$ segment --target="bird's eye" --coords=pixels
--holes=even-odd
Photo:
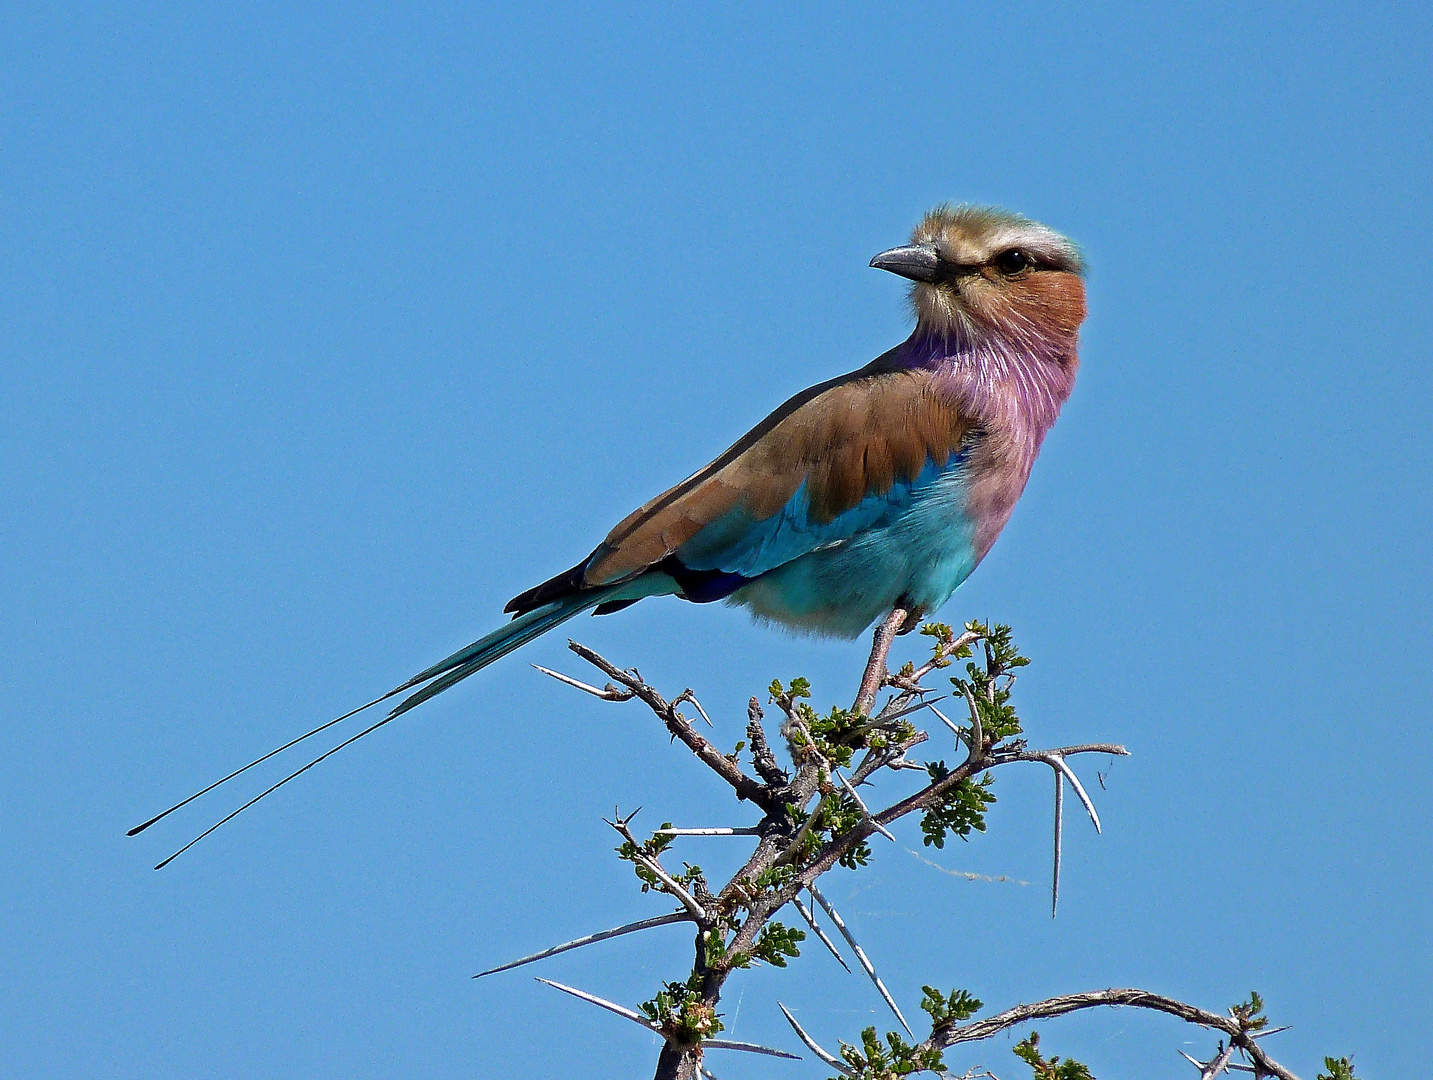
[[[1010,249],[999,254],[995,259],[995,264],[1002,273],[1011,275],[1016,274],[1033,265],[1033,261],[1022,251],[1018,249]]]

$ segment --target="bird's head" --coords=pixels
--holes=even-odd
[[[1015,344],[1071,345],[1085,314],[1082,258],[1072,242],[1049,228],[1014,213],[987,207],[942,205],[929,212],[913,232],[910,244],[880,253],[869,264],[913,280],[911,302],[918,322],[917,335],[978,342],[995,334]]]

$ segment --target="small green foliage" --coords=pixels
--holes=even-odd
[[[872,853],[869,843],[862,839],[840,856],[838,860],[839,864],[848,869],[855,869],[867,865]]]
[[[775,891],[785,887],[793,880],[797,872],[796,867],[789,863],[781,863],[765,868],[755,879],[753,884],[757,892]]]
[[[817,811],[818,816],[813,831],[833,839],[859,824],[864,815],[853,797],[847,791],[823,799]],[[867,864],[871,855],[871,849],[865,841],[861,841],[840,857],[839,864],[853,870]]]
[[[798,929],[789,928],[779,922],[774,921],[763,927],[752,949],[753,956],[776,967],[786,967],[788,957],[796,958],[800,955],[797,944],[805,939],[805,932]]]
[[[921,635],[937,638],[937,644],[948,643],[953,640],[954,635],[951,627],[947,624],[935,622],[927,622],[922,625],[919,631]]]
[[[938,669],[946,668],[956,659],[966,659],[972,656],[971,646],[965,643],[957,648],[952,648],[956,636],[949,625],[941,623],[925,623],[920,629],[921,634],[935,639],[932,649],[932,665]],[[970,630],[977,624],[968,624],[966,629]]]
[[[993,781],[992,775],[987,772],[978,783],[965,777],[948,790],[940,803],[927,809],[922,816],[923,845],[943,848],[947,833],[952,832],[966,840],[971,830],[985,832],[985,812],[987,805],[998,801],[989,789]],[[942,761],[927,763],[927,771],[933,782],[939,782],[949,776],[950,771]]]
[[[849,767],[855,749],[864,747],[867,741],[859,728],[862,715],[835,706],[824,717],[804,702],[797,702],[790,708],[814,740],[814,750],[834,766]],[[798,747],[806,744],[806,735],[798,730],[791,738]]]
[[[652,1000],[642,1003],[639,1007],[649,1018],[675,1037],[678,1042],[689,1045],[695,1044],[723,1030],[720,1015],[702,997],[700,976],[693,975],[684,983],[668,982]]]
[[[661,891],[666,889],[655,873],[637,859],[638,854],[654,860],[674,842],[673,835],[658,832],[638,846],[626,840],[614,850],[622,860],[632,862],[636,875],[642,882],[642,893],[654,889]],[[672,875],[673,879],[689,889],[697,880],[703,880],[702,867],[684,863],[686,870],[682,873]],[[671,828],[671,822],[662,822],[661,829]]]
[[[709,930],[702,933],[703,958],[705,965],[708,969],[720,967],[729,958],[722,930]]]
[[[1325,1057],[1324,1066],[1328,1073],[1320,1072],[1315,1080],[1357,1080],[1350,1059],[1346,1057],[1335,1059],[1331,1057]]]
[[[825,715],[820,714],[802,699],[810,697],[809,681],[798,677],[785,688],[778,679],[772,683],[770,689],[772,700],[798,721],[805,731],[797,730],[791,736],[794,746],[803,747],[808,743],[807,732],[814,743],[813,750],[832,765],[843,767],[850,765],[854,751],[878,743],[883,746],[887,743],[887,734],[877,735],[875,742],[869,738],[867,729],[862,726],[865,719],[861,714],[835,706]],[[909,735],[915,730],[908,724],[903,724]]]
[[[928,985],[922,987],[923,997],[920,1007],[931,1016],[933,1028],[949,1023],[967,1020],[983,1007],[983,1002],[971,996],[963,989],[952,990],[947,998],[937,989]]]
[[[966,664],[967,678],[954,677],[950,680],[963,697],[968,692],[980,719],[984,741],[988,747],[1020,734],[1022,730],[1018,717],[1009,700],[1015,677],[1011,671],[1029,664],[1030,660],[1022,655],[1013,641],[1011,628],[1003,624],[990,628],[972,621],[965,629],[983,635],[984,667],[972,662]]]
[[[638,853],[654,860],[672,844],[675,838],[669,834],[654,833],[652,837],[639,847],[626,839],[615,850],[619,858],[633,863],[635,873],[643,883],[641,892],[646,892],[654,888],[660,888],[660,882],[656,875],[637,860]],[[661,828],[671,828],[672,822],[663,822]]]
[[[1255,991],[1251,991],[1249,999],[1230,1008],[1230,1014],[1240,1025],[1244,1031],[1257,1031],[1267,1026],[1268,1021],[1264,1015],[1264,1004],[1260,995]]]
[[[845,790],[824,795],[810,816],[788,804],[787,810],[798,829],[811,820],[802,844],[794,854],[795,865],[802,865],[818,851],[825,842],[838,836],[860,823],[864,816],[855,800]],[[863,839],[839,857],[839,865],[852,869],[866,865],[871,857],[871,848]],[[790,873],[794,874],[796,866],[792,865]]]
[[[1034,1080],[1095,1080],[1087,1066],[1073,1059],[1062,1060],[1057,1055],[1046,1060],[1039,1050],[1039,1033],[1033,1030],[1028,1037],[1013,1048],[1015,1054],[1032,1067]]]
[[[889,1080],[919,1072],[943,1070],[945,1066],[941,1051],[907,1044],[897,1032],[887,1032],[885,1047],[881,1043],[873,1026],[862,1031],[862,1044],[860,1048],[841,1042],[841,1055],[854,1071],[856,1080]]]
[[[788,704],[797,700],[810,697],[810,681],[802,677],[794,678],[788,688],[784,688],[780,680],[773,680],[769,689],[771,701],[782,704],[784,709]]]

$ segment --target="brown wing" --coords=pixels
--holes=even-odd
[[[898,480],[913,480],[930,459],[942,466],[959,449],[971,426],[952,402],[939,396],[928,372],[889,369],[883,356],[865,369],[811,388],[787,402],[707,467],[647,503],[616,526],[586,564],[580,579],[588,587],[608,584],[634,576],[675,552],[704,527],[739,505],[757,522],[779,512],[807,480],[812,522],[823,525],[859,503],[868,493],[883,494]]]

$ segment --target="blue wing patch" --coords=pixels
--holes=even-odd
[[[968,447],[951,456],[942,467],[929,458],[919,474],[911,480],[897,482],[884,494],[868,494],[857,504],[824,524],[811,521],[809,484],[805,480],[780,511],[763,521],[754,521],[741,503],[703,528],[674,553],[684,568],[738,576],[748,581],[811,552],[837,545],[863,532],[888,526],[900,519],[923,492],[943,476],[962,467],[970,456]]]

